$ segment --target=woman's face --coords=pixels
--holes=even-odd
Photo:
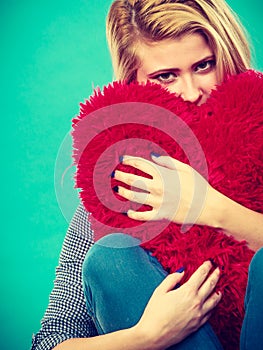
[[[216,65],[215,56],[202,35],[196,33],[183,36],[179,39],[169,39],[161,41],[157,43],[147,45],[141,43],[138,53],[141,65],[137,72],[137,82],[143,82],[150,81],[160,84],[165,87],[171,92],[183,98],[184,100],[200,105],[207,101],[212,89],[219,83],[216,72]]]

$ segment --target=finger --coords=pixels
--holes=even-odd
[[[177,169],[175,161],[176,160],[171,157],[167,156],[160,156],[158,157],[152,154],[151,155],[151,156],[154,162],[159,165],[167,168],[172,170],[176,170]]]
[[[220,277],[220,272],[219,268],[216,268],[211,274],[211,275],[207,277],[207,278],[204,282],[199,289],[198,293],[200,297],[204,300],[212,293]]]
[[[203,311],[205,314],[209,313],[217,306],[220,301],[222,297],[222,293],[220,292],[214,292],[203,304]]]
[[[152,180],[150,179],[145,178],[145,177],[132,174],[123,172],[118,170],[116,170],[113,178],[128,185],[132,187],[136,187],[137,188],[145,191],[149,190]]]
[[[122,197],[130,201],[141,204],[150,205],[152,195],[148,192],[139,192],[130,190],[125,188],[121,186],[118,186],[118,194]]]
[[[153,176],[156,172],[156,165],[152,162],[146,159],[139,157],[135,157],[124,155],[126,156],[123,156],[122,164],[127,165],[129,165],[144,172],[145,173],[151,175],[149,176]]]
[[[212,263],[210,261],[206,261],[195,271],[186,283],[193,288],[193,289],[198,290],[203,283],[206,279],[212,267]]]
[[[160,294],[166,293],[173,290],[176,285],[180,282],[184,274],[184,272],[180,273],[173,273],[166,276],[166,277],[161,283],[155,290],[156,293],[162,293]]]
[[[208,321],[212,314],[212,312],[209,312],[205,314],[204,315],[200,321],[193,330],[194,331],[196,331],[198,329]]]
[[[189,167],[189,165],[176,159],[169,156],[161,156],[157,157],[153,154],[151,154],[151,156],[155,163],[164,167],[168,168],[172,170],[176,170],[180,171],[187,170]]]
[[[158,213],[159,212],[154,209],[153,209],[149,211],[145,211],[141,212],[141,211],[128,210],[127,215],[130,218],[139,221],[149,221],[158,220],[159,218]]]

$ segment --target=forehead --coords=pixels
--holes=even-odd
[[[166,39],[158,42],[150,43],[140,43],[137,52],[140,63],[140,68],[147,73],[157,70],[164,69],[184,69],[190,66],[206,57],[213,55],[214,54],[204,38],[201,34],[196,33],[192,34],[186,35],[177,39]]]

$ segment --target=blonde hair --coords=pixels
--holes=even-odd
[[[118,80],[124,80],[130,82],[136,79],[137,71],[140,66],[140,64],[137,52],[140,43],[152,44],[165,39],[175,39],[181,37],[186,34],[199,33],[203,35],[215,56],[216,60],[217,71],[221,80],[222,80],[228,75],[238,74],[248,69],[250,65],[250,51],[245,32],[237,17],[224,0],[115,0],[111,5],[107,19],[106,28],[107,37],[115,75]]]

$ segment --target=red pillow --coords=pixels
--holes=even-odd
[[[119,157],[125,154],[139,156],[150,159],[150,152],[168,155],[189,164],[207,179],[212,186],[230,198],[255,211],[262,212],[263,204],[263,176],[262,172],[263,158],[262,152],[263,104],[263,75],[252,70],[230,78],[213,92],[207,102],[199,107],[185,102],[156,84],[141,85],[136,83],[128,85],[114,82],[102,91],[97,90],[92,97],[81,106],[80,115],[73,120],[74,160],[77,167],[76,178],[76,187],[81,189],[80,196],[89,216],[96,239],[110,232],[125,232],[142,239],[143,247],[152,251],[164,267],[171,273],[183,265],[186,270],[184,281],[186,281],[201,263],[210,258],[221,268],[221,277],[217,287],[223,292],[223,298],[210,320],[225,349],[237,349],[244,310],[243,305],[247,279],[248,266],[253,253],[244,242],[239,242],[220,231],[209,227],[195,225],[183,226],[165,221],[153,222],[137,222],[122,214],[130,208],[141,210],[149,210],[150,208],[126,201],[113,192],[112,188],[119,183],[109,175],[116,168],[145,176],[147,175],[119,163]]]

